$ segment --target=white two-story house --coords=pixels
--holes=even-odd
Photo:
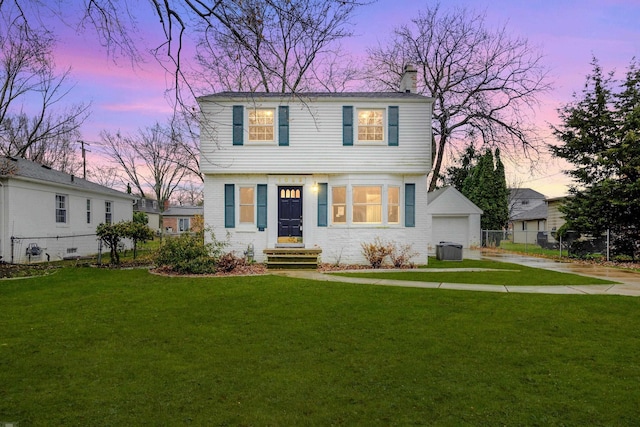
[[[373,242],[376,237],[398,244],[410,244],[417,255],[413,262],[426,263],[431,231],[426,211],[427,197],[427,174],[431,167],[431,123],[432,99],[415,93],[415,71],[410,70],[403,80],[403,93],[246,93],[226,92],[200,97],[198,101],[201,108],[201,170],[205,177],[204,220],[219,240],[229,239],[230,249],[242,253],[252,244],[257,261],[263,260],[263,249],[282,247],[322,248],[322,262],[366,263],[360,244]]]

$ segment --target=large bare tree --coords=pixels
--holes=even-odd
[[[524,39],[511,36],[505,27],[492,30],[487,28],[484,15],[464,9],[453,9],[448,13],[437,5],[420,12],[410,23],[396,27],[388,43],[369,49],[369,79],[381,89],[398,90],[405,63],[415,65],[418,71],[418,91],[434,98],[433,117],[433,165],[429,186],[430,191],[435,190],[448,148],[458,142],[460,147],[475,143],[501,148],[504,153],[523,152],[527,155],[535,155],[541,143],[529,117],[537,105],[537,97],[550,88],[547,69],[542,62],[542,53]]]
[[[69,82],[69,69],[61,73],[56,72],[52,52],[55,40],[52,34],[42,27],[32,28],[19,9],[3,6],[0,10],[0,152],[5,155],[22,157],[72,173],[78,169],[80,164],[74,154],[73,146],[79,137],[79,128],[89,113],[89,106],[84,104],[65,106],[63,101],[71,89]]]
[[[202,27],[202,35],[199,42],[197,59],[213,89],[255,92],[297,92],[302,91],[336,89],[344,86],[344,80],[354,77],[349,71],[353,64],[343,57],[339,41],[353,35],[348,23],[356,8],[355,2],[317,0],[231,0],[219,4],[212,13],[213,19],[206,20]]]
[[[106,155],[126,174],[121,178],[130,183],[135,191],[142,196],[153,195],[162,207],[165,201],[170,199],[173,193],[179,186],[182,180],[189,175],[193,175],[185,165],[190,164],[189,154],[183,151],[181,137],[171,125],[163,125],[156,123],[155,125],[139,130],[138,134],[132,136],[105,131],[101,132],[102,145]]]

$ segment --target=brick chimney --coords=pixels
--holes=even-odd
[[[404,71],[400,85],[400,92],[407,93],[417,93],[417,72],[415,68],[411,65],[405,65]]]

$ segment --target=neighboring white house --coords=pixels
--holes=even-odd
[[[431,252],[435,252],[436,246],[439,242],[452,242],[460,244],[465,248],[481,245],[481,216],[483,211],[451,185],[428,193],[428,201],[427,210],[431,223],[432,236],[430,248]]]
[[[513,222],[513,218],[518,216],[524,212],[534,209],[545,204],[546,197],[542,194],[530,188],[511,188],[509,191],[509,220]]]
[[[159,204],[157,200],[143,197],[138,197],[133,203],[133,208],[134,212],[142,212],[146,214],[148,219],[147,225],[156,233],[160,233],[162,231],[161,216],[161,212]]]
[[[538,232],[547,232],[547,220],[548,210],[546,202],[538,205],[535,208],[524,211],[511,218],[512,223],[513,239],[513,243],[519,243],[536,244],[538,240]]]
[[[433,99],[415,93],[415,70],[409,69],[403,80],[403,92],[392,93],[301,93],[297,94],[224,92],[197,98],[202,110],[201,127],[201,170],[204,176],[204,221],[220,239],[229,237],[230,249],[241,253],[253,244],[256,261],[264,261],[263,250],[278,247],[321,248],[323,262],[366,263],[360,244],[373,241],[376,237],[401,244],[410,244],[418,256],[412,261],[426,264],[431,231],[427,207],[427,174],[431,167],[431,116]]]
[[[6,157],[0,159],[0,254],[2,261],[16,263],[51,261],[94,254],[98,252],[98,241],[96,235],[96,227],[101,223],[110,222],[114,223],[132,218],[134,196],[129,195],[41,165],[25,159]]]

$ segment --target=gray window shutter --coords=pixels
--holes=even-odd
[[[225,184],[225,190],[224,194],[225,200],[225,228],[235,228],[235,184]]]
[[[243,128],[244,110],[243,106],[233,106],[233,145],[243,145]]]
[[[343,146],[352,146],[354,137],[353,114],[353,106],[343,106]]]
[[[289,146],[289,106],[279,106],[278,110],[279,136],[279,146]]]
[[[257,226],[260,231],[264,231],[267,226],[267,184],[257,184]]]
[[[327,227],[328,223],[328,183],[318,183],[318,190],[317,223],[317,227]]]
[[[388,106],[388,146],[399,146],[399,106]]]
[[[415,227],[415,184],[405,184],[405,227]]]

